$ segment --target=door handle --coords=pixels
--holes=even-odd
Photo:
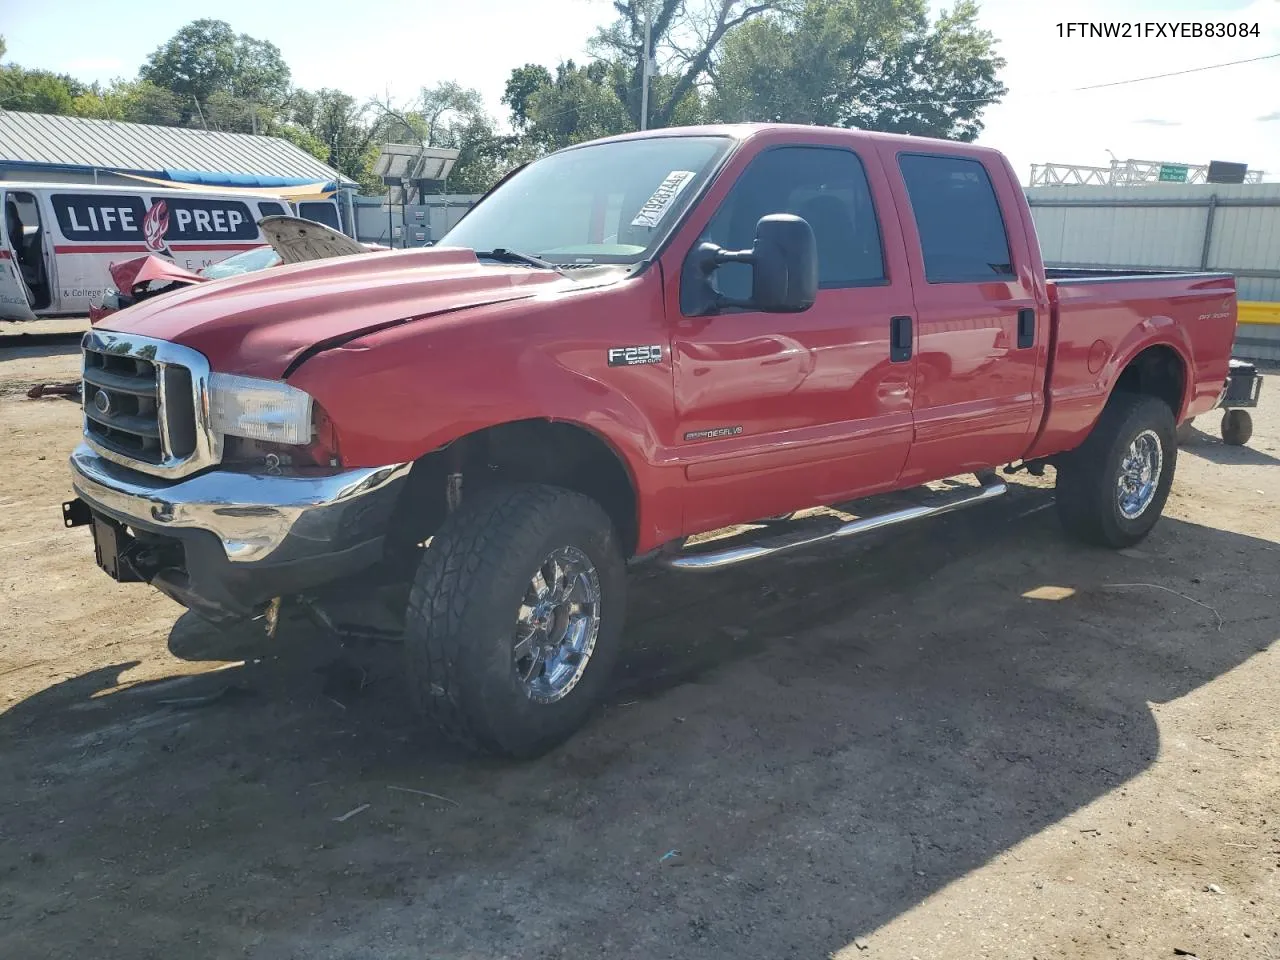
[[[899,316],[891,318],[890,341],[890,362],[904,362],[910,359],[912,355],[913,343],[912,318],[908,316]]]
[[[1032,308],[1023,308],[1018,311],[1017,347],[1021,349],[1034,346],[1036,326],[1036,311]]]

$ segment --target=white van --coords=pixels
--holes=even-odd
[[[166,257],[193,272],[234,254],[266,243],[257,225],[263,217],[295,214],[338,228],[338,208],[333,200],[298,202],[233,192],[71,184],[43,184],[0,181],[0,320],[27,320],[42,316],[86,314],[110,284],[109,264],[147,254]]]

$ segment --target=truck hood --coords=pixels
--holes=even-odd
[[[203,353],[214,370],[279,379],[302,353],[311,347],[344,342],[376,329],[471,307],[497,304],[577,287],[576,282],[549,270],[480,263],[470,249],[430,248],[365,254],[297,264],[196,285],[133,306],[109,317],[99,328],[178,343]]]
[[[283,264],[291,264],[340,256],[364,254],[369,250],[356,240],[323,224],[297,217],[283,216],[270,216],[259,221],[259,228],[266,240],[279,255]]]

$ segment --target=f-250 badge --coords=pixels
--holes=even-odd
[[[608,348],[608,366],[625,366],[661,363],[663,350],[662,345],[651,345],[649,346],[631,346]]]

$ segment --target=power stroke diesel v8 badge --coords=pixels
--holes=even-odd
[[[663,349],[661,345],[651,345],[647,346],[631,346],[608,348],[608,366],[624,366],[661,363],[662,359]]]

